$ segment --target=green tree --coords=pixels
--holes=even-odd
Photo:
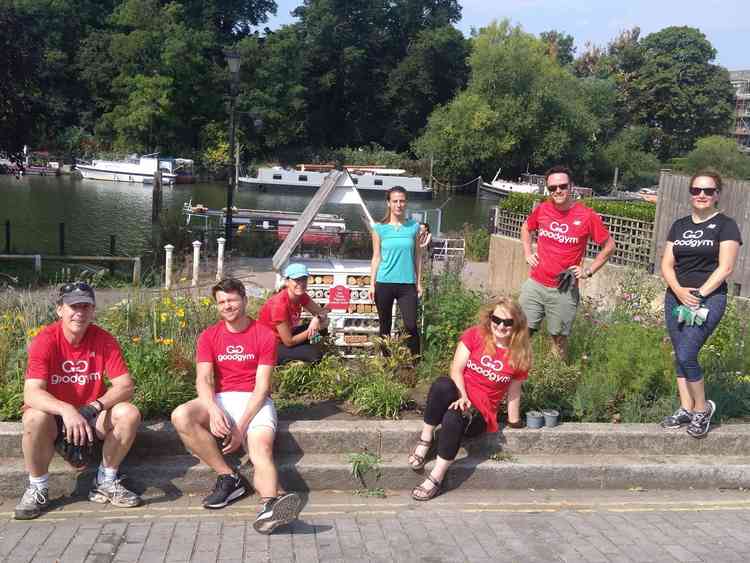
[[[448,105],[440,108],[431,116],[424,134],[413,145],[418,154],[425,158],[433,155],[440,164],[438,173],[455,179],[478,173],[489,174],[499,165],[514,172],[529,168],[540,169],[556,162],[566,162],[580,170],[588,168],[600,128],[596,115],[590,106],[594,98],[583,84],[548,55],[546,45],[539,39],[506,21],[483,28],[474,40],[474,48],[470,58],[471,74],[467,89]],[[462,152],[463,160],[457,160],[457,151]]]
[[[644,125],[658,132],[654,139],[653,148],[661,158],[665,159],[685,153],[692,149],[697,139],[714,134],[725,133],[730,127],[733,111],[733,91],[727,70],[711,63],[717,53],[712,45],[698,29],[687,27],[669,27],[645,37],[642,42],[643,62],[637,70],[628,95],[634,123]]]
[[[547,46],[548,54],[554,58],[562,67],[573,63],[576,49],[574,44],[574,40],[573,36],[554,30],[540,33],[540,38]]]
[[[619,190],[624,188],[633,190],[655,184],[657,180],[660,163],[657,157],[647,151],[649,143],[650,132],[646,127],[628,127],[620,132],[615,139],[603,149],[607,176],[612,177],[616,167],[619,171]]]
[[[468,78],[468,64],[469,44],[460,31],[451,26],[422,30],[410,45],[407,54],[389,74],[385,97],[389,117],[385,133],[385,143],[399,150],[404,150],[425,125],[430,112],[437,106],[447,102],[465,85]]]
[[[696,147],[683,159],[680,168],[691,174],[706,168],[713,168],[717,170],[725,177],[741,179],[750,179],[750,157],[741,153],[735,141],[729,138],[716,135],[699,139],[696,143]]]

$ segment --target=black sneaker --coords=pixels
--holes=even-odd
[[[246,479],[241,475],[237,474],[219,475],[212,493],[203,499],[203,508],[216,509],[222,508],[231,502],[247,495],[250,490],[250,486]]]
[[[678,429],[686,424],[690,424],[693,419],[693,414],[688,411],[685,408],[681,407],[672,414],[666,417],[660,423],[663,428],[670,429]]]
[[[296,493],[288,493],[279,497],[275,497],[267,500],[259,511],[253,526],[258,533],[265,534],[270,534],[278,527],[282,525],[289,524],[297,518],[301,508],[301,499]]]
[[[36,518],[41,515],[41,512],[49,506],[49,497],[48,488],[38,488],[29,484],[19,502],[15,507],[14,518],[17,520],[28,520]]]
[[[715,411],[715,403],[711,400],[707,400],[705,411],[693,413],[692,421],[687,429],[687,433],[694,438],[704,438],[708,433],[711,419]]]

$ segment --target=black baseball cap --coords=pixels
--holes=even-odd
[[[82,303],[87,303],[95,306],[95,293],[93,288],[88,284],[84,282],[72,282],[64,285],[60,287],[60,297],[63,304],[72,305]]]

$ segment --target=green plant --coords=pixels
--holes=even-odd
[[[563,417],[568,417],[572,414],[573,406],[571,401],[581,377],[581,370],[577,364],[568,364],[556,357],[551,352],[535,354],[534,363],[524,386],[522,394],[522,412],[530,410],[543,410],[547,408],[556,408]]]
[[[377,374],[373,376],[368,376],[362,379],[355,389],[352,396],[352,402],[357,412],[369,416],[392,419],[397,419],[403,406],[405,405],[409,390],[406,386],[383,374]]]
[[[518,461],[516,457],[510,453],[500,450],[502,451],[497,451],[490,455],[490,459],[497,462],[510,463],[515,463]]]
[[[474,261],[488,261],[490,238],[489,231],[485,228],[478,228],[466,223],[463,228],[463,236],[465,244],[466,259]]]
[[[329,354],[316,364],[308,364],[301,362],[291,362],[276,369],[274,375],[275,385],[278,396],[286,398],[293,397],[306,397],[317,400],[325,400],[332,399],[339,400],[348,398],[351,394],[355,384],[354,374],[350,367],[346,365],[341,357],[333,354]]]
[[[349,455],[349,461],[351,465],[351,476],[360,483],[364,489],[370,490],[375,483],[381,478],[382,474],[380,466],[382,460],[380,456],[372,453],[366,450],[360,453]],[[374,482],[368,482],[368,478],[373,478]]]

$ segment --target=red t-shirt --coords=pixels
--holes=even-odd
[[[26,379],[41,379],[47,381],[47,390],[57,399],[73,405],[77,408],[96,400],[106,392],[104,377],[113,379],[129,372],[120,348],[115,338],[103,329],[93,324],[88,327],[81,342],[75,347],[64,337],[61,320],[45,327],[32,341],[29,348]]]
[[[494,355],[490,356],[484,352],[485,343],[479,326],[473,326],[463,333],[460,340],[469,350],[470,356],[463,371],[464,383],[468,397],[474,407],[481,413],[487,424],[487,432],[498,432],[497,414],[499,406],[513,379],[522,381],[528,379],[528,372],[514,369],[509,365],[507,349],[496,347]]]
[[[258,321],[272,330],[277,338],[279,338],[277,327],[278,323],[287,322],[291,330],[298,325],[301,317],[302,307],[307,306],[311,300],[307,293],[302,296],[299,302],[295,303],[290,299],[289,292],[285,289],[283,289],[270,297],[262,307],[258,315]]]
[[[600,216],[593,210],[577,202],[570,208],[564,211],[558,210],[550,201],[545,201],[536,207],[528,217],[526,223],[529,231],[537,231],[537,253],[540,264],[531,270],[530,277],[541,284],[550,287],[557,287],[557,275],[571,266],[580,265],[584,256],[589,237],[601,246],[609,237],[609,233]]]
[[[276,340],[273,333],[266,327],[251,319],[249,326],[243,331],[239,333],[230,332],[222,321],[210,326],[200,334],[197,343],[196,362],[212,362],[214,371],[215,392],[234,391],[250,392],[254,390],[258,365],[267,365],[274,366],[276,362]]]

